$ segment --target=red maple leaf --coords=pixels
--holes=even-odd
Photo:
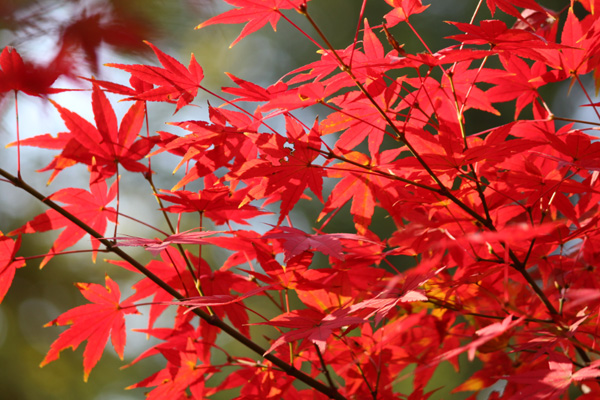
[[[0,94],[13,90],[22,92],[32,96],[43,96],[52,93],[56,93],[64,91],[66,89],[53,89],[51,86],[59,76],[70,74],[71,63],[67,61],[65,53],[60,53],[47,66],[37,66],[24,61],[15,49],[10,46],[5,46],[0,56]]]
[[[522,18],[520,12],[514,7],[516,6],[524,8],[542,12],[546,12],[546,10],[542,7],[534,0],[486,0],[487,5],[493,17],[496,10],[496,6],[500,9],[508,14],[518,18]]]
[[[489,101],[493,103],[508,101],[516,99],[515,115],[514,118],[517,119],[520,113],[526,105],[532,103],[539,95],[536,89],[544,84],[543,80],[537,79],[546,72],[546,67],[542,62],[537,61],[530,67],[520,58],[507,53],[500,57],[500,59],[506,71],[506,74],[496,74],[487,79],[487,71],[483,71],[481,75],[481,79],[488,82],[497,85],[486,91]]]
[[[141,246],[143,247],[155,256],[157,255],[172,244],[209,244],[208,241],[203,240],[204,237],[212,235],[219,232],[210,231],[194,232],[187,231],[167,236],[165,239],[149,239],[130,236],[107,238],[107,239],[116,241],[118,246]]]
[[[0,302],[1,304],[7,292],[10,287],[14,277],[16,269],[25,266],[25,260],[16,260],[15,257],[21,243],[21,237],[19,236],[16,241],[3,235],[0,230]]]
[[[68,23],[61,31],[61,49],[71,52],[77,49],[81,49],[94,72],[98,70],[98,52],[103,42],[123,51],[133,52],[143,50],[142,40],[151,34],[149,26],[138,19],[123,15],[111,15],[120,8],[116,6],[111,13],[100,11],[90,13],[86,10]]]
[[[179,213],[198,212],[210,219],[217,225],[221,225],[231,221],[242,224],[247,225],[246,219],[251,218],[265,214],[265,213],[248,204],[243,204],[242,201],[245,191],[231,193],[230,188],[221,184],[217,184],[213,186],[197,192],[191,192],[186,190],[166,191],[162,194],[157,195],[160,199],[176,204],[165,208],[164,211],[181,214]]]
[[[352,201],[350,212],[353,216],[356,229],[359,235],[366,235],[375,208],[376,198],[382,202],[389,193],[380,189],[388,185],[388,180],[375,174],[364,174],[362,169],[358,165],[370,167],[376,165],[381,166],[386,164],[394,157],[395,151],[384,151],[374,159],[370,159],[367,155],[354,151],[343,155],[349,161],[336,164],[334,168],[328,170],[327,175],[331,178],[341,178],[330,194],[318,218],[321,220],[328,213],[341,207],[349,201]]]
[[[154,144],[153,140],[146,138],[137,138],[145,119],[145,106],[143,102],[135,102],[124,116],[119,126],[113,109],[105,93],[94,83],[92,94],[92,105],[95,119],[96,127],[77,114],[53,102],[69,131],[69,140],[65,145],[59,159],[64,159],[85,164],[89,166],[95,165],[100,173],[100,178],[105,179],[114,175],[119,165],[132,172],[148,172],[148,166],[137,161],[146,156]],[[41,171],[55,169],[50,181],[61,171],[61,165],[56,159]],[[42,148],[43,142],[37,143],[37,136],[27,141],[26,145],[36,145]]]
[[[258,287],[243,294],[238,296],[237,295],[221,294],[207,296],[193,297],[180,301],[176,301],[169,304],[172,304],[188,307],[187,312],[199,307],[214,307],[225,306],[242,301],[243,300],[261,293],[265,291],[274,289],[274,285],[268,285],[266,286]]]
[[[529,399],[533,397],[553,399],[565,393],[573,382],[579,382],[594,379],[600,376],[600,360],[593,361],[590,365],[573,372],[573,361],[562,354],[553,352],[549,354],[548,369],[544,370],[534,370],[511,376],[505,378],[510,382],[515,382],[525,385],[517,394],[510,398],[514,400]]]
[[[303,127],[286,115],[288,140],[294,144],[294,150],[290,151],[286,148],[279,147],[278,151],[282,156],[279,161],[257,160],[250,160],[240,169],[239,178],[244,179],[264,177],[262,183],[251,188],[248,193],[246,199],[242,204],[249,201],[266,197],[273,194],[279,194],[281,198],[281,211],[278,221],[279,225],[303,195],[307,186],[322,202],[322,181],[325,174],[323,168],[313,163],[319,155],[318,150],[321,146],[321,140],[317,130],[318,121],[307,134]]]
[[[411,15],[418,14],[423,12],[431,5],[423,5],[421,0],[385,0],[390,6],[394,7],[394,10],[387,13],[384,17],[386,20],[387,27],[392,27],[403,21],[407,20]]]
[[[562,49],[560,53],[560,65],[563,68],[551,71],[556,77],[556,79],[564,79],[578,75],[586,74],[598,66],[599,33],[595,28],[597,20],[591,15],[581,20],[578,19],[571,7],[561,35],[561,44],[571,47]]]
[[[157,348],[168,361],[167,367],[136,384],[128,387],[128,389],[157,386],[153,390],[149,392],[145,398],[149,400],[176,399],[181,399],[188,398],[188,390],[192,395],[190,397],[196,399],[207,398],[215,393],[215,389],[205,387],[205,380],[214,373],[219,371],[218,368],[208,363],[203,362],[201,355],[203,351],[204,344],[188,336],[186,339],[185,346],[169,349]]]
[[[186,262],[180,252],[173,248],[168,247],[160,253],[161,260],[151,260],[145,267],[174,289],[178,291],[184,296],[190,296],[191,293],[196,293],[193,277],[189,274],[185,274],[186,266]],[[132,302],[152,296],[152,300],[149,313],[148,322],[148,329],[152,328],[155,322],[168,307],[169,302],[173,300],[173,296],[158,286],[148,278],[144,278],[133,285],[135,293],[126,300]],[[110,263],[121,266],[125,269],[133,271],[133,267],[128,263],[123,261],[108,260]]]
[[[268,238],[282,239],[284,242],[283,247],[285,255],[285,262],[305,251],[312,249],[319,251],[326,255],[342,260],[344,260],[343,247],[340,239],[344,239],[376,243],[363,236],[345,233],[319,234],[310,235],[296,228],[282,226],[262,236]]]
[[[53,170],[49,183],[65,168],[81,163],[93,168],[100,173],[98,179],[106,179],[114,175],[118,169],[118,165],[122,165],[127,171],[149,173],[148,166],[143,164],[138,161],[149,153],[156,141],[156,137],[148,138],[137,138],[145,119],[145,106],[143,102],[137,101],[132,105],[124,116],[119,126],[112,106],[104,93],[93,80],[92,103],[96,127],[79,115],[61,106],[51,100],[59,112],[69,131],[58,134],[56,138],[48,134],[39,135],[20,141],[21,145],[50,149],[62,149],[61,154],[39,172]],[[17,142],[8,145],[13,147]]]
[[[76,188],[70,188],[62,189],[49,196],[49,199],[67,204],[64,209],[78,218],[97,232],[103,234],[107,226],[107,221],[116,222],[116,209],[106,206],[115,198],[117,186],[116,181],[107,192],[107,186],[105,181],[96,181],[93,173],[90,178],[90,191]],[[41,269],[56,254],[73,245],[86,235],[85,231],[52,208],[34,218],[21,227],[11,232],[10,234],[43,232],[65,228],[60,234],[40,264]],[[91,236],[92,249],[97,250],[100,242]]]
[[[273,342],[271,346],[264,355],[268,354],[281,345],[302,339],[306,339],[318,346],[321,352],[325,352],[326,342],[333,331],[342,327],[368,322],[361,318],[348,315],[349,310],[345,309],[337,310],[330,314],[325,314],[319,311],[312,309],[303,309],[301,310],[295,310],[280,315],[267,322],[257,323],[254,325],[270,325],[296,329],[285,333]]]
[[[282,14],[280,10],[287,9],[299,9],[301,5],[305,5],[308,0],[224,0],[228,3],[236,7],[235,9],[227,11],[208,20],[199,25],[194,29],[200,29],[207,26],[217,24],[231,24],[246,23],[240,34],[230,46],[230,48],[245,37],[258,30],[269,22],[275,32],[276,26]]]
[[[449,37],[460,41],[464,44],[471,44],[478,45],[489,44],[494,52],[510,52],[514,55],[541,61],[554,65],[556,62],[552,63],[552,59],[547,51],[545,54],[542,50],[557,49],[562,46],[547,41],[542,37],[532,32],[520,29],[509,29],[504,22],[497,20],[482,20],[479,26],[466,23],[452,22],[448,22],[466,33]]]
[[[197,91],[204,76],[203,70],[196,60],[192,53],[188,69],[173,57],[166,54],[149,42],[144,42],[152,48],[164,68],[146,65],[128,65],[111,63],[106,65],[124,70],[143,81],[159,87],[153,88],[131,98],[135,100],[177,102],[175,113],[184,106],[190,103],[197,94]]]
[[[468,350],[468,357],[471,361],[474,359],[477,348],[489,341],[501,335],[507,331],[520,324],[525,318],[525,317],[514,319],[513,315],[509,315],[500,322],[494,323],[480,329],[476,332],[477,338],[464,346],[451,350],[442,354],[435,359],[434,363],[452,358]]]
[[[125,314],[137,313],[137,309],[128,301],[120,302],[120,291],[118,286],[110,277],[106,276],[106,288],[99,284],[87,283],[76,283],[77,288],[81,291],[82,295],[92,303],[71,309],[44,326],[56,326],[71,325],[71,327],[61,334],[57,340],[53,342],[49,351],[40,366],[44,366],[58,358],[61,351],[70,346],[74,351],[85,339],[87,344],[83,354],[84,380],[87,381],[89,374],[101,357],[109,337],[114,348],[122,360],[126,341]]]
[[[288,85],[280,81],[265,89],[258,85],[248,81],[241,79],[230,73],[225,73],[233,82],[239,86],[238,88],[230,87],[223,87],[222,91],[239,97],[235,99],[231,102],[243,101],[251,102],[261,102],[279,98],[279,96],[287,91]]]

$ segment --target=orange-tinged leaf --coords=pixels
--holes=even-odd
[[[106,288],[99,284],[87,283],[77,283],[76,286],[91,303],[73,308],[45,325],[46,327],[54,325],[58,326],[71,325],[69,329],[60,334],[59,338],[52,344],[50,349],[40,366],[42,367],[59,358],[60,352],[70,346],[74,351],[83,341],[88,341],[83,354],[84,380],[87,381],[90,373],[101,357],[109,337],[114,348],[122,360],[126,337],[124,314],[138,313],[136,308],[127,301],[120,303],[120,291],[118,286],[110,277],[106,276]]]

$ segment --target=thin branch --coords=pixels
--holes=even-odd
[[[333,389],[336,387],[332,379],[328,369],[318,345],[314,342],[314,346],[321,364],[321,366],[322,370],[325,375],[330,387]]]
[[[178,300],[182,301],[186,298],[135,259],[108,240],[78,218],[22,180],[0,168],[0,175],[8,180],[15,186],[23,190],[57,212],[104,245],[107,251],[112,252],[131,265],[161,288]],[[336,389],[329,387],[309,376],[272,354],[265,354],[267,350],[242,334],[234,328],[214,315],[212,316],[196,307],[192,312],[209,324],[219,328],[234,339],[249,349],[263,357],[278,367],[287,374],[303,382],[309,386],[335,400],[347,400]]]

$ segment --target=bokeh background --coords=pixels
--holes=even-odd
[[[205,71],[204,85],[214,91],[231,84],[224,71],[263,85],[272,84],[286,73],[317,58],[315,47],[285,21],[280,22],[276,35],[268,26],[230,49],[229,45],[239,33],[241,25],[213,26],[197,31],[192,28],[210,17],[228,9],[229,5],[217,0],[3,0],[0,4],[0,46],[13,45],[25,59],[40,64],[49,63],[65,45],[73,51],[73,77],[60,78],[54,86],[89,89],[89,83],[73,78],[79,75],[127,84],[128,74],[102,65],[106,63],[158,63],[142,40],[148,40],[187,65],[192,51]],[[84,253],[55,257],[42,271],[38,268],[40,259],[29,259],[27,267],[18,270],[12,287],[0,308],[0,399],[36,399],[126,400],[144,398],[144,389],[123,391],[124,387],[139,381],[162,367],[163,360],[151,358],[125,369],[120,369],[154,342],[139,332],[128,335],[125,361],[119,360],[110,347],[92,373],[88,383],[83,383],[82,346],[74,352],[62,351],[60,359],[42,368],[38,365],[62,329],[41,327],[66,310],[85,302],[72,282],[103,283],[106,272],[120,283],[125,297],[136,278],[103,261],[105,254],[99,254],[96,264]],[[458,33],[446,20],[468,22],[477,4],[476,0],[432,0],[430,9],[410,19],[430,47],[435,50],[456,43],[443,37]],[[336,48],[348,47],[354,37],[361,0],[314,0],[309,3],[309,10]],[[60,174],[50,187],[45,186],[50,174],[34,172],[49,163],[53,153],[46,150],[23,148],[23,177],[46,194],[75,184],[86,187],[83,169],[72,168]],[[45,99],[19,95],[19,113],[22,138],[48,133],[55,134],[65,129],[56,111]],[[6,233],[20,226],[33,216],[45,211],[44,207],[5,183],[0,181],[0,231]],[[150,131],[167,130],[164,121],[206,118],[206,102],[220,106],[220,101],[201,93],[193,104],[173,117],[173,108],[150,104]],[[160,221],[149,188],[126,191],[121,211],[156,224]],[[585,119],[587,111],[576,107],[580,94],[576,87],[568,97],[565,84],[543,88],[544,95],[564,116]],[[0,147],[16,140],[14,96],[6,95],[0,99]],[[57,102],[91,120],[90,92],[85,90],[51,96]],[[430,387],[447,386],[431,398],[460,399],[468,394],[451,395],[449,391],[464,379],[450,368],[440,367]],[[24,236],[20,256],[35,256],[46,252],[57,232]],[[467,116],[470,134],[501,123],[501,118],[472,111]],[[319,210],[302,201],[294,217],[295,225],[309,232]],[[377,25],[391,8],[384,0],[368,0],[366,15],[372,25]],[[152,166],[168,179],[156,181],[158,187],[171,188],[177,180],[170,175],[176,160],[158,159]],[[409,52],[424,50],[407,27],[400,25],[391,31]],[[16,173],[16,148],[0,149],[0,167]],[[389,235],[394,226],[382,218],[372,224],[380,235]],[[328,227],[330,231],[351,231],[347,218],[337,218]],[[119,233],[143,235],[144,231],[123,219]],[[540,1],[550,9],[559,10],[570,2],[562,0]],[[145,328],[144,316],[128,318],[128,328]],[[319,113],[324,117],[326,109],[304,111],[301,117],[310,122]],[[463,361],[460,374],[467,377],[478,365]],[[299,15],[292,13],[290,17],[312,34]],[[117,114],[121,117],[128,104],[114,104]],[[499,110],[512,118],[511,102]],[[78,244],[77,249],[90,248],[87,239]],[[496,16],[512,24],[511,18],[498,12]],[[125,176],[123,187],[135,183]],[[142,259],[149,259],[147,254],[132,252]],[[221,398],[232,398],[235,393],[223,393]],[[584,82],[593,89],[591,78]],[[216,260],[220,254],[207,254]],[[225,341],[224,346],[236,347]]]

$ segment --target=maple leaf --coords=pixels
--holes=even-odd
[[[19,236],[16,241],[6,236],[0,231],[0,302],[1,304],[7,292],[10,287],[14,277],[16,269],[25,266],[25,261],[21,259],[15,259],[16,254],[20,247],[21,241],[21,237]]]
[[[218,391],[230,389],[241,386],[240,393],[240,399],[250,399],[277,400],[289,396],[294,399],[303,399],[304,397],[293,386],[294,380],[289,378],[285,373],[277,368],[270,362],[265,360],[259,369],[254,364],[254,360],[245,358],[240,360],[241,367],[227,376],[225,379],[216,389]],[[314,397],[315,393],[311,391],[307,398]]]
[[[261,123],[254,120],[247,115],[229,110],[218,110],[209,105],[209,113],[212,123],[204,121],[191,121],[175,122],[171,124],[190,131],[193,133],[180,137],[164,132],[160,132],[162,140],[158,142],[160,149],[151,154],[152,156],[161,152],[167,151],[181,156],[181,160],[174,170],[178,170],[181,166],[186,165],[192,160],[196,162],[194,166],[188,170],[186,176],[179,181],[171,190],[175,190],[201,177],[211,176],[218,168],[225,167],[234,170],[238,169],[246,160],[256,158],[257,147],[244,131],[254,131],[254,125]],[[225,126],[229,124],[234,127]],[[210,186],[215,186],[212,182]]]
[[[271,346],[264,354],[265,355],[270,353],[278,347],[286,343],[290,343],[297,340],[306,339],[317,345],[322,353],[325,351],[326,343],[328,338],[334,330],[347,326],[368,322],[362,318],[349,316],[349,310],[345,309],[339,309],[330,314],[325,314],[319,311],[312,309],[303,309],[301,310],[295,310],[280,315],[267,322],[257,323],[253,325],[269,325],[296,329],[285,333],[273,342]]]
[[[248,293],[255,289],[257,285],[245,277],[227,270],[221,270],[213,271],[205,261],[185,252],[190,264],[195,266],[204,295],[208,298],[220,302],[221,307],[215,308],[215,314],[221,318],[227,316],[234,326],[245,335],[249,336],[247,311],[236,301],[229,302],[224,296],[231,296],[232,289],[238,293]],[[185,272],[187,262],[177,250],[171,247],[167,247],[159,254],[163,261],[155,260],[150,261],[146,267],[153,273],[170,286],[177,290],[184,296],[190,297],[194,293],[198,293],[193,277]],[[144,278],[133,286],[136,291],[127,301],[136,301],[153,295],[153,303],[150,311],[149,328],[171,303],[173,296],[163,290],[148,278]],[[110,262],[131,270],[127,263],[114,261]]]
[[[588,11],[593,14],[595,14],[596,6],[598,2],[598,0],[578,0],[579,3]]]
[[[307,187],[322,201],[322,187],[324,172],[323,168],[313,163],[320,153],[316,150],[321,148],[321,140],[317,131],[318,121],[316,121],[312,129],[307,134],[301,125],[286,115],[286,124],[289,141],[294,144],[293,152],[286,148],[277,150],[286,158],[279,161],[257,160],[249,160],[238,173],[240,179],[263,177],[263,183],[252,187],[248,192],[243,204],[255,199],[260,199],[273,194],[279,194],[281,198],[280,213],[278,223],[279,225],[299,200]]]
[[[265,89],[258,85],[248,81],[241,79],[230,73],[225,73],[233,82],[239,86],[238,88],[230,87],[223,87],[222,91],[239,97],[231,101],[234,102],[242,101],[251,102],[269,101],[277,98],[288,90],[288,85],[283,82],[279,81],[273,85]]]
[[[510,52],[514,55],[544,62],[553,65],[557,65],[553,57],[543,50],[557,49],[564,47],[552,42],[548,42],[542,37],[526,30],[508,28],[504,22],[497,20],[482,20],[479,26],[466,23],[452,22],[448,22],[466,33],[449,37],[467,44],[473,44],[478,45],[489,44],[494,52]]]
[[[98,179],[106,179],[114,175],[118,169],[118,165],[122,165],[127,171],[149,173],[148,166],[137,161],[147,155],[156,141],[156,137],[136,139],[145,120],[145,106],[143,102],[137,101],[132,105],[123,117],[119,126],[112,106],[104,93],[92,79],[94,83],[92,91],[92,107],[96,123],[96,127],[77,114],[50,100],[58,110],[69,131],[58,134],[56,138],[48,134],[40,135],[19,141],[21,145],[33,146],[41,148],[62,150],[61,154],[39,172],[54,170],[47,183],[50,183],[64,169],[79,163],[87,165],[100,173]],[[14,141],[8,147],[16,145]]]
[[[50,88],[60,75],[70,75],[70,63],[66,58],[65,53],[60,53],[47,66],[36,66],[23,60],[17,51],[12,46],[5,46],[0,56],[0,94],[11,90],[20,91],[29,95],[41,97],[53,93],[58,93],[67,90]]]
[[[342,244],[339,240],[344,239],[372,243],[376,243],[361,235],[342,233],[320,234],[309,235],[297,228],[281,226],[270,232],[263,235],[263,238],[269,238],[282,239],[284,242],[283,247],[285,255],[285,262],[305,251],[312,249],[319,251],[326,255],[342,260],[344,259],[343,248]]]
[[[248,225],[247,219],[265,214],[265,212],[259,211],[253,206],[243,203],[245,191],[231,193],[230,188],[221,184],[217,184],[213,186],[197,192],[192,192],[184,190],[170,191],[162,191],[163,193],[156,195],[161,199],[176,204],[165,208],[164,211],[181,214],[179,213],[197,212],[211,219],[216,225],[221,225],[231,221],[245,225]]]
[[[107,221],[116,222],[116,209],[106,206],[116,197],[117,187],[116,180],[107,193],[107,186],[105,181],[96,181],[93,173],[90,178],[90,191],[76,188],[70,188],[62,189],[49,196],[49,199],[68,204],[63,208],[78,218],[97,232],[103,234],[107,226]],[[53,209],[49,210],[37,216],[18,229],[14,230],[10,234],[43,232],[65,228],[60,234],[40,264],[41,269],[56,254],[73,245],[86,235],[85,231],[64,216]],[[96,253],[100,243],[97,239],[90,237],[95,259]]]
[[[531,31],[543,37],[548,41],[555,42],[558,28],[559,17],[560,13],[544,8],[544,11],[525,9],[521,12],[521,17],[513,26],[514,29],[522,29]]]
[[[189,274],[185,274],[186,266],[186,262],[180,252],[173,248],[168,247],[160,253],[161,260],[151,260],[145,267],[167,284],[179,292],[184,296],[188,296],[196,290],[194,284],[193,277]],[[143,278],[132,286],[135,291],[126,301],[133,302],[152,296],[152,302],[150,308],[148,320],[148,329],[152,328],[155,322],[168,307],[169,302],[173,300],[173,296],[158,286],[148,278]],[[113,264],[118,265],[128,270],[133,270],[130,264],[126,262],[113,260],[106,260]]]
[[[225,306],[239,302],[245,299],[256,295],[268,290],[276,289],[275,285],[260,286],[243,294],[238,296],[223,294],[195,297],[188,298],[182,301],[176,301],[169,304],[172,304],[188,307],[187,312],[200,307],[212,307]]]
[[[577,75],[582,75],[588,73],[598,66],[598,41],[599,33],[594,27],[596,20],[590,15],[581,20],[578,19],[572,7],[570,8],[561,36],[561,44],[565,46],[559,54],[559,62],[560,68],[551,71],[547,74],[555,79],[546,79],[550,81],[571,78],[575,79]],[[596,87],[598,87],[598,81],[596,75]]]
[[[65,145],[59,158],[81,163],[90,166],[94,165],[100,172],[100,179],[106,179],[116,174],[118,164],[132,172],[139,172],[148,173],[148,166],[136,161],[146,156],[154,144],[154,140],[146,138],[137,138],[145,119],[145,106],[143,102],[135,102],[129,109],[118,126],[116,116],[110,103],[103,91],[94,83],[92,93],[92,105],[96,127],[77,114],[53,102],[69,131],[69,140]],[[60,172],[61,168],[56,166],[56,160],[40,171],[55,169],[50,181]],[[37,136],[24,143],[41,147],[46,143],[42,140],[38,143]],[[64,139],[60,135],[58,139]],[[38,138],[44,139],[44,136]]]
[[[117,246],[142,246],[152,254],[155,256],[157,255],[172,244],[209,244],[210,242],[203,240],[204,237],[220,233],[215,231],[209,231],[195,232],[187,231],[167,236],[165,239],[148,239],[128,236],[122,237],[107,238],[105,239],[117,241]]]
[[[92,283],[76,283],[76,286],[84,297],[93,304],[82,305],[72,309],[46,324],[45,327],[71,325],[67,330],[60,334],[58,339],[53,342],[48,353],[40,365],[42,367],[57,359],[61,351],[69,347],[74,350],[85,340],[87,344],[83,354],[84,380],[87,381],[90,373],[101,357],[109,337],[114,348],[122,360],[126,341],[125,314],[137,313],[137,309],[128,301],[120,302],[120,291],[118,286],[107,274],[105,278],[106,286]]]
[[[434,271],[430,270],[432,266],[439,265],[440,259],[439,255],[424,261],[417,267],[407,273],[404,277],[399,275],[395,276],[388,281],[384,290],[380,291],[375,297],[355,304],[350,307],[351,312],[362,310],[368,310],[367,314],[362,313],[361,316],[368,319],[375,314],[375,323],[378,324],[390,311],[394,307],[399,303],[403,303],[419,301],[427,301],[428,299],[424,291],[418,288],[446,268],[445,267],[439,268]],[[401,288],[397,288],[398,283],[403,280]]]
[[[105,65],[124,70],[143,81],[158,86],[139,94],[131,98],[135,100],[177,102],[175,112],[179,111],[182,107],[190,103],[195,97],[200,84],[204,77],[203,69],[197,62],[193,53],[192,53],[188,69],[174,58],[166,54],[149,42],[144,42],[151,47],[164,68],[146,65],[129,65],[110,63]]]
[[[547,11],[534,0],[486,0],[487,4],[492,16],[494,16],[496,9],[496,5],[500,9],[508,14],[518,18],[522,18],[521,13],[514,7],[516,6],[537,11],[541,12],[545,12]]]
[[[123,51],[133,52],[142,50],[142,40],[151,34],[148,24],[144,24],[133,18],[126,18],[122,16],[115,16],[106,12],[99,12],[89,13],[85,9],[82,14],[64,26],[61,33],[61,50],[66,51],[82,50],[94,73],[98,71],[98,52],[101,45],[105,43]]]
[[[456,356],[468,350],[468,358],[471,362],[474,359],[477,348],[489,341],[503,334],[514,327],[521,324],[525,317],[516,318],[510,314],[500,322],[494,323],[480,329],[476,333],[477,337],[471,342],[466,345],[449,351],[438,356],[434,361],[434,364],[442,360],[447,360]]]
[[[331,113],[322,123],[323,134],[328,134],[339,131],[344,130],[340,137],[336,142],[336,147],[345,151],[351,150],[358,146],[366,137],[370,153],[373,157],[380,152],[380,147],[385,134],[386,121],[382,118],[380,113],[370,100],[366,98],[360,93],[354,93],[347,95],[343,95],[333,99],[330,102],[344,108],[344,112]],[[376,99],[382,109],[388,109],[390,104],[394,102],[395,98],[387,98],[386,93],[382,93]],[[394,118],[393,114],[389,113],[389,117]]]
[[[567,156],[567,158],[553,156],[544,152],[535,152],[545,157],[558,162],[559,168],[567,165],[579,169],[584,169],[592,171],[600,169],[597,161],[600,156],[600,143],[597,142],[595,137],[587,134],[581,131],[566,129],[571,127],[566,127],[559,132],[562,133],[567,133],[559,135],[544,131],[544,135],[548,140],[551,147],[563,155]]]
[[[408,20],[409,16],[416,14],[424,12],[430,5],[423,5],[421,0],[385,0],[390,6],[394,7],[394,10],[388,13],[383,17],[386,19],[387,27],[392,27],[403,21]]]
[[[536,79],[545,73],[546,67],[542,62],[537,61],[530,67],[520,58],[508,54],[500,57],[500,59],[507,73],[505,74],[493,76],[488,79],[485,72],[482,73],[481,79],[488,82],[497,85],[485,91],[491,103],[502,102],[516,99],[515,116],[515,121],[524,107],[532,102],[539,96],[537,89],[545,83],[540,79]]]
[[[329,196],[318,219],[319,221],[328,213],[342,206],[351,200],[352,204],[350,209],[358,235],[365,235],[375,209],[376,195],[381,202],[389,195],[384,191],[378,190],[388,184],[387,179],[382,178],[375,174],[363,174],[364,169],[356,166],[361,165],[369,167],[384,164],[394,157],[393,152],[383,152],[374,159],[355,151],[346,154],[345,158],[350,161],[337,164],[335,169],[328,169],[327,176],[333,178],[341,178]]]
[[[156,349],[168,360],[167,367],[136,384],[128,387],[127,389],[156,386],[157,387],[148,393],[146,399],[150,400],[173,399],[182,399],[186,397],[188,391],[192,393],[192,398],[198,399],[205,398],[215,393],[214,388],[205,388],[205,380],[212,374],[219,371],[217,367],[203,362],[200,354],[203,350],[204,344],[188,336],[181,339],[185,340],[184,345],[177,343],[179,346],[175,348],[166,348],[157,346]]]
[[[511,376],[505,378],[510,382],[520,383],[526,385],[510,398],[514,400],[529,399],[533,396],[547,398],[556,398],[566,392],[571,384],[575,382],[581,382],[587,380],[594,379],[600,376],[600,360],[594,361],[589,365],[573,373],[573,361],[562,354],[553,352],[549,354],[548,369],[544,370],[534,370]]]
[[[268,23],[270,23],[274,31],[276,31],[276,26],[282,14],[280,10],[287,9],[300,9],[301,6],[305,6],[308,0],[224,0],[228,3],[238,8],[230,10],[211,18],[195,27],[195,29],[200,29],[207,26],[217,24],[231,24],[246,23],[240,34],[229,47],[231,48],[243,38],[258,30]]]

